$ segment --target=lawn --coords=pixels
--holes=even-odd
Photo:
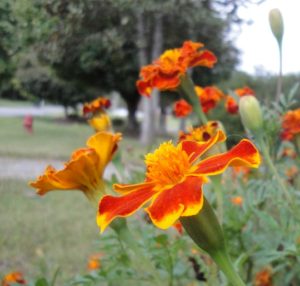
[[[47,277],[51,277],[57,268],[61,267],[60,280],[70,279],[74,273],[85,273],[88,256],[97,250],[95,243],[98,238],[98,228],[95,223],[95,212],[81,192],[60,192],[49,194],[45,197],[36,196],[34,190],[29,188],[26,181],[10,180],[2,180],[0,183],[0,195],[1,199],[0,208],[0,251],[1,255],[0,262],[0,277],[10,271],[18,270],[23,272],[28,277],[36,277],[43,274]],[[59,283],[56,285],[63,285]]]

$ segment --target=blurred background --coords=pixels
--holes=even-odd
[[[85,268],[86,258],[94,248],[93,242],[99,236],[95,226],[93,213],[87,206],[88,202],[64,193],[46,200],[36,197],[33,190],[28,189],[27,182],[39,175],[49,163],[57,167],[67,160],[74,149],[85,145],[87,139],[93,132],[82,116],[82,104],[102,95],[111,99],[112,105],[108,112],[112,120],[114,129],[124,133],[123,147],[126,151],[122,159],[130,165],[142,164],[141,156],[161,139],[175,137],[182,123],[173,117],[171,105],[179,97],[174,93],[161,94],[153,104],[138,94],[135,85],[141,66],[151,63],[166,49],[180,47],[185,40],[199,41],[216,54],[218,62],[214,69],[198,68],[193,71],[194,82],[202,86],[216,85],[226,93],[246,85],[252,88],[262,101],[269,102],[275,98],[278,64],[278,49],[268,24],[268,13],[271,8],[277,7],[281,9],[285,23],[285,32],[283,42],[283,92],[288,92],[300,77],[299,43],[298,39],[299,17],[299,0],[158,0],[154,1],[120,0],[0,0],[0,7],[0,275],[16,267],[32,275],[40,270],[53,272],[57,265],[65,265],[66,277]],[[223,109],[217,108],[212,117],[221,119],[227,116]],[[145,126],[143,119],[150,114],[147,109],[154,107],[151,123]],[[231,126],[235,119],[230,119],[228,125],[229,134],[236,132]],[[30,267],[38,262],[41,269]]]

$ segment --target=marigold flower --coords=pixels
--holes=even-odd
[[[74,151],[69,162],[65,163],[65,167],[61,170],[57,170],[51,166],[47,167],[44,174],[38,177],[37,181],[29,183],[31,186],[37,189],[37,194],[42,195],[50,191],[57,190],[80,190],[91,200],[98,200],[104,193],[104,182],[102,177],[106,166],[111,160],[113,155],[117,149],[117,143],[121,138],[121,134],[114,134],[106,132],[99,132],[89,138],[87,142],[87,148],[81,148]]]
[[[111,103],[109,99],[102,97],[100,97],[88,103],[85,103],[83,107],[83,114],[85,115],[89,113],[93,113],[94,114],[110,107],[111,105]]]
[[[237,206],[241,206],[243,203],[243,198],[240,196],[234,196],[236,197],[232,197],[231,200],[232,204],[236,205]]]
[[[11,272],[4,276],[3,280],[1,285],[4,286],[10,286],[14,284],[18,284],[25,285],[26,283],[25,279],[24,278],[22,273],[20,272]]]
[[[179,141],[188,140],[200,142],[205,142],[212,138],[216,134],[218,130],[222,129],[222,127],[220,123],[216,121],[209,121],[208,123],[199,127],[194,128],[189,126],[187,134],[182,131],[179,132]],[[225,136],[223,132],[222,134]],[[223,141],[225,140],[220,140]]]
[[[231,96],[226,96],[225,101],[225,107],[228,113],[235,114],[237,113],[239,109],[238,102]],[[240,97],[242,97],[246,95],[251,95],[255,96],[255,94],[254,90],[253,90],[247,86],[245,86],[245,87],[237,89],[234,92]]]
[[[270,269],[269,268],[265,268],[256,274],[254,284],[256,286],[271,286],[273,285],[272,280],[272,274]]]
[[[89,125],[94,128],[94,129],[96,132],[107,131],[111,128],[111,122],[109,116],[105,113],[101,113],[96,116],[95,116],[88,120]]]
[[[181,118],[181,117],[185,117],[189,115],[192,111],[192,107],[188,102],[183,99],[176,101],[173,108],[175,116]]]
[[[202,88],[200,86],[196,86],[195,89],[196,93],[198,96],[200,100],[201,105],[204,113],[208,113],[211,109],[215,108],[215,107],[217,104],[224,96],[223,92],[221,90],[214,86],[209,86]]]
[[[156,88],[162,91],[165,90],[175,90],[180,84],[180,77],[185,75],[188,69],[189,68],[197,66],[213,67],[217,60],[215,56],[212,52],[203,49],[204,44],[190,41],[185,41],[182,47],[165,51],[160,57],[151,64],[143,67],[140,72],[140,80],[137,81],[137,87],[140,94],[146,96],[150,96],[153,88]]]
[[[282,124],[283,131],[281,134],[281,139],[284,140],[291,140],[295,137],[294,136],[300,133],[300,108],[292,111],[288,111],[283,117]]]
[[[100,259],[102,256],[102,254],[100,253],[96,253],[98,254],[94,254],[90,256],[88,262],[87,267],[89,271],[92,271],[99,270],[101,266]]]
[[[102,198],[99,204],[99,209],[97,217],[97,222],[102,232],[116,217],[126,217],[131,215],[148,202],[151,201],[150,206],[145,209],[153,223],[159,228],[164,229],[168,228],[174,224],[180,217],[196,215],[202,208],[203,204],[203,198],[202,185],[208,181],[207,176],[223,173],[230,166],[240,166],[258,167],[260,160],[259,154],[255,146],[248,140],[244,139],[229,151],[209,157],[199,162],[198,159],[208,150],[217,143],[226,139],[225,135],[222,131],[218,131],[215,136],[211,137],[208,141],[202,143],[186,140],[180,142],[175,146],[170,142],[162,143],[159,148],[145,157],[146,169],[146,177],[144,182],[136,184],[116,184],[113,189],[122,195],[117,197],[107,195]]]

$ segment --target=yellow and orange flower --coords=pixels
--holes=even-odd
[[[175,90],[180,85],[181,77],[185,75],[188,69],[197,66],[213,67],[217,60],[214,54],[207,50],[203,49],[204,44],[197,42],[185,41],[182,47],[165,51],[160,57],[151,64],[143,67],[140,72],[140,80],[137,81],[137,87],[140,94],[146,96],[150,96],[153,88],[156,88],[162,91],[165,90]]]
[[[235,114],[238,112],[239,106],[238,108],[238,103],[233,97],[228,95],[225,99],[225,107],[228,113]],[[255,94],[254,90],[253,90],[247,86],[245,86],[245,87],[237,89],[234,92],[240,97],[246,96],[247,95],[251,95],[255,96]]]
[[[94,114],[110,107],[111,103],[109,99],[102,97],[100,97],[88,103],[85,103],[83,107],[83,114],[85,115],[89,113],[90,113]]]
[[[50,191],[57,190],[81,190],[91,201],[98,200],[104,193],[104,182],[102,177],[106,166],[111,160],[113,155],[117,149],[117,143],[121,138],[121,134],[114,134],[106,132],[99,132],[89,138],[87,142],[87,147],[78,149],[73,152],[69,162],[65,163],[65,167],[61,170],[57,170],[51,166],[47,167],[44,174],[38,177],[37,181],[29,183],[31,186],[37,189],[37,194],[43,195]]]
[[[185,140],[180,142],[175,146],[170,142],[162,143],[159,148],[145,157],[146,169],[146,177],[144,182],[136,184],[118,184],[114,185],[114,190],[122,195],[118,197],[107,195],[102,198],[99,204],[99,208],[97,218],[97,223],[103,232],[106,227],[117,217],[126,217],[131,215],[148,202],[151,201],[149,206],[145,209],[153,223],[159,228],[164,229],[168,228],[174,224],[180,217],[197,215],[202,208],[204,199],[203,198],[202,185],[208,181],[207,176],[217,175],[224,172],[230,166],[247,166],[257,168],[260,163],[260,156],[255,146],[248,140],[244,139],[229,151],[209,157],[199,162],[198,159],[208,150],[217,143],[226,139],[225,135],[222,131],[218,131],[215,135],[205,142],[199,143],[200,142]]]
[[[90,119],[88,121],[89,125],[97,132],[106,131],[110,130],[111,126],[111,124],[110,117],[104,112],[102,113],[97,114],[99,115],[94,116]]]
[[[267,268],[263,269],[259,272],[256,274],[254,284],[256,286],[271,286],[273,285],[272,280],[272,273],[270,269],[271,268]]]
[[[100,259],[103,255],[102,253],[98,253],[91,255],[89,258],[87,266],[88,270],[91,271],[99,270],[101,268],[101,264]]]
[[[243,198],[240,196],[236,196],[231,198],[231,203],[237,206],[242,206],[243,202]]]
[[[192,111],[192,107],[188,102],[183,99],[182,99],[175,102],[173,110],[176,117],[180,118],[188,116]]]
[[[20,272],[11,272],[4,276],[3,280],[1,285],[4,286],[9,286],[17,284],[24,285],[26,285],[26,282],[24,278],[22,273]]]
[[[283,133],[282,131],[281,135],[282,140],[291,140],[293,139],[295,135],[300,134],[300,108],[292,111],[289,111],[284,115],[282,123]]]
[[[215,108],[217,104],[224,96],[223,92],[221,90],[214,86],[209,86],[202,88],[200,86],[196,86],[195,89],[195,91],[198,96],[200,100],[201,105],[204,113],[208,113],[211,109]]]
[[[189,126],[187,134],[182,131],[179,131],[179,141],[187,140],[201,142],[205,142],[207,141],[216,134],[218,130],[222,129],[222,127],[220,123],[216,121],[209,121],[208,123],[199,127],[194,128]],[[223,139],[219,141],[224,141]]]

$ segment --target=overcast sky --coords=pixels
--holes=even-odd
[[[252,19],[253,23],[252,25],[243,25],[242,30],[235,42],[237,47],[242,51],[241,58],[241,64],[238,69],[254,74],[256,68],[261,68],[265,71],[275,73],[278,71],[278,49],[276,41],[272,34],[269,26],[268,17],[269,11],[273,8],[278,8],[281,10],[284,20],[283,56],[283,73],[300,73],[300,0],[266,0],[263,4],[246,9],[241,8],[239,15],[244,19]]]

